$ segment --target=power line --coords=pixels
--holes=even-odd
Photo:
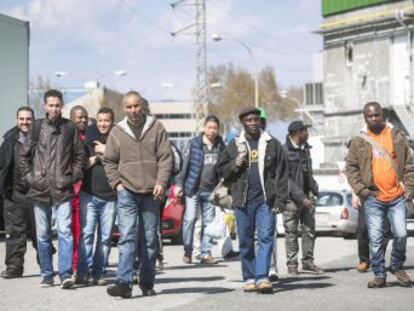
[[[291,58],[295,58],[299,59],[303,57],[301,56],[295,55],[291,53],[277,50],[267,47],[263,47],[263,51],[267,53],[271,53],[282,56]],[[218,27],[215,25],[206,21],[207,25],[214,30],[227,37],[232,37],[236,38],[238,37],[234,35],[225,30],[220,27]],[[185,16],[193,18],[193,17],[180,7],[174,7],[174,10],[179,12]],[[262,47],[256,44],[243,40],[247,42],[249,46],[252,46],[258,48],[262,48]],[[170,2],[166,0],[160,0],[163,2],[170,6],[171,6],[171,2]]]
[[[264,37],[265,37],[272,40],[282,47],[291,49],[304,54],[310,54],[310,51],[304,50],[292,45],[277,38],[267,33],[253,25],[246,22],[234,14],[230,12],[225,10],[216,0],[209,0],[213,2],[214,2],[213,6],[214,6],[219,9],[222,9],[224,13],[234,20],[242,24],[256,32]]]
[[[159,31],[164,33],[170,36],[171,34],[170,30],[158,24],[142,14],[137,10],[129,5],[123,0],[117,0],[134,15],[151,26]],[[233,62],[237,64],[242,64],[247,65],[252,67],[253,63],[247,60],[243,60],[223,52],[219,52],[207,47],[208,52],[214,54],[218,57],[222,58],[224,55],[228,60],[229,62]],[[304,69],[284,68],[280,70],[289,71],[305,71]],[[193,44],[193,41],[185,37],[181,37],[185,42],[189,44]],[[189,14],[181,9],[181,12],[189,17],[194,17]],[[170,6],[171,3],[166,0],[161,0]],[[177,6],[175,9],[178,10]],[[267,50],[271,51],[270,49]]]
[[[117,0],[132,13],[138,17],[142,20],[151,25],[155,28],[163,32],[170,34],[170,31],[162,26],[154,22],[149,18],[143,15],[137,10],[133,7],[129,6],[124,0]]]

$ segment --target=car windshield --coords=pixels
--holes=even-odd
[[[333,192],[321,192],[318,197],[316,205],[317,206],[321,207],[338,206],[343,204],[343,198],[341,194]]]

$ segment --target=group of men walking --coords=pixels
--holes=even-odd
[[[81,105],[71,109],[71,121],[62,117],[63,97],[58,90],[48,90],[44,96],[46,118],[37,120],[29,106],[17,110],[17,125],[5,134],[0,156],[0,189],[4,199],[4,212],[6,227],[6,270],[1,273],[4,278],[22,277],[26,242],[26,222],[30,219],[33,244],[36,248],[43,286],[54,285],[52,256],[56,251],[52,242],[52,210],[55,214],[58,242],[58,271],[62,288],[67,289],[76,284],[83,284],[107,285],[105,274],[110,248],[110,236],[117,216],[120,235],[118,244],[119,256],[116,283],[107,287],[108,295],[131,298],[135,261],[139,262],[139,286],[144,296],[154,295],[155,267],[159,246],[161,200],[170,183],[175,159],[163,125],[147,112],[146,102],[136,91],[125,94],[122,104],[126,117],[116,124],[113,110],[101,107],[96,116],[96,124],[88,125],[88,113]],[[207,116],[202,133],[190,141],[184,153],[183,164],[176,178],[175,196],[185,196],[186,207],[183,221],[184,263],[192,263],[196,212],[202,220],[200,264],[216,264],[211,252],[213,237],[210,227],[215,217],[215,208],[211,201],[218,187],[227,187],[235,210],[244,292],[272,293],[272,281],[277,280],[276,231],[276,214],[282,213],[285,228],[288,274],[299,275],[298,252],[299,225],[302,237],[302,271],[317,274],[324,273],[314,262],[315,226],[315,208],[318,186],[313,176],[307,125],[300,121],[291,122],[284,145],[265,131],[266,121],[262,110],[249,107],[241,110],[239,117],[243,129],[236,138],[225,144],[220,135],[220,120],[214,116]],[[414,199],[414,170],[410,151],[403,135],[398,130],[383,122],[381,106],[377,103],[369,103],[363,108],[367,129],[351,142],[347,159],[347,174],[357,202],[364,214],[369,237],[370,263],[375,275],[368,287],[382,287],[386,285],[384,258],[384,218],[389,218],[394,241],[391,265],[391,271],[403,285],[408,286],[412,282],[403,268],[406,243],[405,202]]]

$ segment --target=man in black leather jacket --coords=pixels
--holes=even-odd
[[[260,129],[260,110],[252,107],[243,109],[239,116],[244,129],[241,134],[227,145],[217,165],[217,169],[223,177],[225,182],[230,188],[235,211],[243,279],[245,283],[243,290],[247,292],[272,293],[272,284],[268,281],[270,260],[274,242],[275,220],[274,211],[283,210],[287,199],[288,187],[288,174],[284,151],[279,141]],[[255,232],[256,230],[258,243],[257,252],[255,250]]]
[[[33,208],[31,201],[27,198],[28,186],[21,177],[20,171],[15,161],[16,151],[23,143],[34,119],[34,115],[33,110],[29,107],[24,106],[17,109],[17,115],[16,126],[12,128],[4,134],[2,143],[0,149],[0,194],[4,200],[4,214],[6,237],[6,253],[5,260],[6,268],[0,275],[4,278],[14,278],[21,277],[23,273],[24,256],[26,252],[26,237],[28,220],[30,223],[32,244],[36,249],[36,236],[35,232]]]
[[[59,275],[63,289],[71,288],[73,284],[71,277],[71,271],[73,240],[71,228],[71,206],[70,201],[73,194],[73,185],[82,178],[82,167],[84,160],[84,148],[80,140],[74,123],[62,117],[61,112],[63,105],[62,92],[55,90],[48,90],[44,96],[46,118],[35,121],[18,157],[22,175],[28,182],[30,186],[29,196],[33,201],[36,223],[37,238],[42,280],[43,285],[53,285],[53,275],[51,232],[52,206],[56,209],[57,228],[59,249],[58,258]]]
[[[285,230],[285,238],[287,258],[288,273],[294,275],[298,275],[298,237],[299,233],[298,228],[300,223],[302,229],[302,270],[314,274],[319,274],[324,272],[314,264],[315,221],[315,204],[314,199],[318,194],[318,186],[313,177],[312,164],[310,154],[310,147],[307,141],[309,135],[307,129],[309,126],[300,121],[293,121],[288,127],[289,134],[286,138],[285,148],[289,170],[289,198],[283,215],[283,219]]]

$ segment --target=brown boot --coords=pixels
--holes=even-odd
[[[398,281],[402,286],[407,287],[411,287],[411,280],[409,275],[403,270],[397,270],[392,272],[396,277]]]
[[[298,268],[297,266],[288,266],[288,274],[292,275],[293,276],[297,276],[299,275]]]
[[[190,252],[185,252],[185,253],[183,257],[183,262],[186,264],[191,264],[192,262],[192,253]]]
[[[218,264],[218,261],[214,259],[211,255],[207,255],[209,256],[203,256],[200,261],[201,264]]]
[[[246,292],[256,292],[257,290],[256,285],[253,283],[248,283],[243,286],[243,291]]]
[[[264,294],[269,294],[273,292],[273,288],[271,283],[267,281],[263,281],[259,283],[256,286],[258,292]]]
[[[383,277],[378,277],[376,276],[373,280],[369,281],[367,285],[369,289],[370,288],[382,288],[387,287],[386,279]]]
[[[369,264],[365,262],[361,261],[360,261],[356,268],[357,268],[357,271],[363,273],[367,272],[369,268]]]

